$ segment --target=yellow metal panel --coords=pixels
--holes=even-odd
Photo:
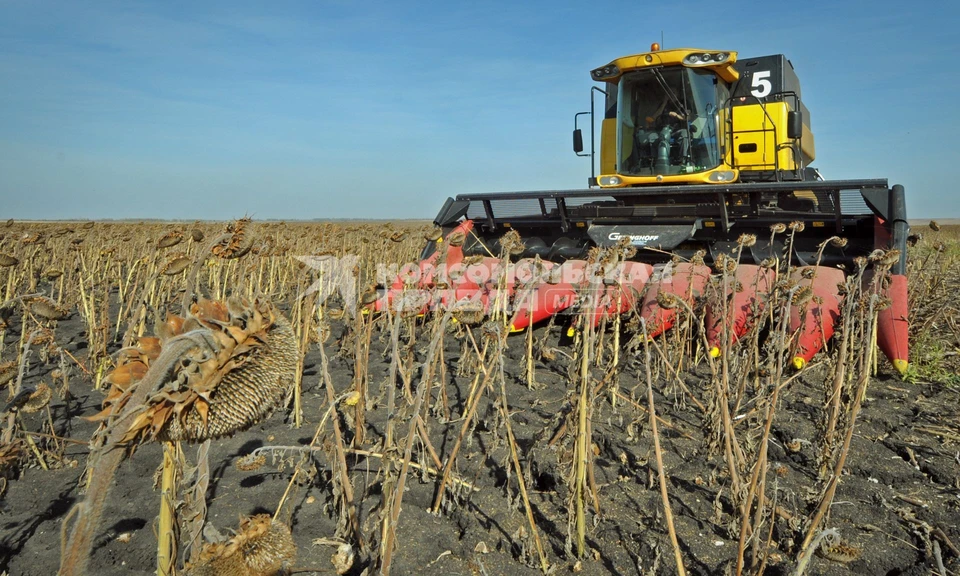
[[[616,170],[617,140],[617,120],[614,118],[607,118],[602,121],[601,128],[600,157],[600,174],[613,174]],[[625,153],[628,155],[632,152],[632,138],[624,138]]]
[[[779,160],[779,170],[794,170],[796,165],[791,147],[784,146],[778,150],[778,145],[791,142],[787,135],[787,114],[789,108],[786,102],[772,102],[765,105],[758,104],[733,107],[733,138],[734,156],[738,168],[742,170],[774,170]],[[810,136],[810,142],[812,146],[812,134],[805,125],[805,130]],[[755,150],[749,151],[753,145]]]
[[[808,162],[812,162],[816,156],[814,136],[810,128],[807,124],[803,124],[802,130],[801,149],[804,155],[808,157]]]
[[[600,186],[603,188],[620,188],[641,185],[661,184],[659,185],[694,183],[718,183],[709,181],[710,174],[716,170],[689,174],[683,174],[656,176],[632,176],[618,175],[621,179],[622,183],[616,186]],[[735,170],[732,178],[726,182],[729,183],[737,181],[739,175]],[[601,176],[613,175],[615,172],[602,173]]]

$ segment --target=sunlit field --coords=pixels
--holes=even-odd
[[[819,304],[809,288],[786,280],[788,263],[769,263],[778,280],[766,289],[746,336],[725,339],[719,355],[708,354],[704,308],[725,301],[735,287],[736,254],[717,263],[704,290],[690,301],[662,296],[656,304],[677,317],[671,329],[653,339],[635,309],[589,323],[586,303],[601,289],[600,280],[584,279],[580,304],[525,331],[510,331],[524,287],[491,312],[467,308],[375,306],[398,269],[417,260],[434,226],[419,222],[284,223],[243,220],[221,223],[0,223],[0,385],[6,388],[0,434],[0,572],[12,575],[172,573],[192,575],[392,574],[959,574],[960,553],[960,226],[915,226],[909,256],[911,359],[902,378],[875,346],[876,316],[889,304],[877,293],[896,254],[878,252],[845,279],[835,335],[801,371],[792,366],[798,337],[788,329],[790,314]],[[593,250],[587,260],[612,266],[634,255],[622,246]],[[507,248],[495,257],[511,265]]]

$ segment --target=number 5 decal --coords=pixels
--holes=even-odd
[[[768,96],[772,90],[772,84],[769,78],[772,72],[768,70],[766,71],[758,71],[753,74],[751,87],[753,88],[751,95],[761,98]]]

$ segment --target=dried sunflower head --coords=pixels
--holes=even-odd
[[[262,453],[257,454],[251,453],[239,458],[235,462],[235,466],[238,470],[247,472],[259,470],[266,462],[266,455]]]
[[[816,551],[818,555],[829,560],[840,563],[849,563],[855,561],[861,557],[863,551],[861,547],[854,546],[841,538],[839,532],[835,529],[825,529],[821,535],[820,543]]]
[[[424,233],[424,239],[428,241],[436,241],[442,238],[443,230],[439,226],[435,226]]]
[[[812,288],[808,286],[804,286],[796,291],[793,295],[791,301],[792,305],[798,307],[802,306],[810,301],[813,296],[813,292]]]
[[[716,272],[721,273],[725,270],[727,261],[731,258],[725,254],[721,252],[717,256],[714,261],[714,268]]]
[[[65,318],[69,315],[69,310],[60,305],[55,301],[49,298],[42,296],[36,296],[24,301],[24,303],[30,312],[47,320],[59,320]]]
[[[677,308],[680,304],[680,300],[678,296],[664,291],[659,291],[656,297],[656,301],[661,308],[669,310]]]
[[[157,242],[157,248],[160,249],[168,248],[178,244],[182,241],[184,236],[182,232],[178,230],[174,230],[163,235]]]
[[[34,391],[30,394],[21,408],[21,411],[25,413],[35,413],[47,406],[52,398],[52,389],[46,384],[41,382]]]
[[[39,232],[33,233],[24,233],[20,239],[23,244],[38,244],[42,242],[43,238],[43,234]]]
[[[454,318],[462,323],[472,325],[481,323],[486,316],[483,302],[479,300],[466,300],[455,303],[455,307]]]
[[[9,361],[4,363],[0,363],[0,386],[6,385],[18,376],[19,366],[16,361]]]
[[[187,269],[193,260],[182,253],[180,253],[172,256],[160,269],[162,274],[169,276],[173,276],[181,273]]]
[[[886,254],[885,250],[879,249],[874,249],[867,258],[872,262],[880,262],[885,258]]]
[[[223,234],[231,234],[229,238],[215,245],[211,250],[214,255],[222,259],[235,259],[240,258],[248,253],[252,247],[252,243],[249,238],[249,226],[252,220],[246,217],[237,220],[227,225]]]
[[[481,330],[484,337],[494,340],[502,339],[504,335],[504,326],[498,322],[493,321],[489,321],[484,323]]]
[[[286,525],[274,520],[267,514],[262,514],[241,520],[239,532],[227,541],[205,545],[200,552],[197,562],[187,566],[186,576],[274,576],[291,567],[296,557],[296,549],[290,530]]]
[[[267,302],[232,298],[225,301],[200,300],[193,305],[187,319],[170,315],[159,329],[161,337],[120,356],[117,368],[106,377],[112,389],[104,401],[104,411],[91,419],[104,420],[121,408],[126,402],[130,385],[148,376],[148,365],[170,370],[145,402],[145,408],[131,424],[124,441],[137,443],[154,439],[193,442],[229,436],[261,421],[280,403],[293,383],[299,354],[297,341],[288,321]],[[161,345],[160,358],[151,362],[149,345]],[[168,347],[176,357],[164,359],[164,351]]]
[[[696,251],[692,258],[689,262],[695,266],[700,266],[704,265],[704,259],[706,255],[706,251],[701,249]]]
[[[900,261],[901,251],[896,249],[890,249],[885,255],[881,261],[882,266],[892,267]]]
[[[519,233],[515,230],[511,229],[501,237],[500,242],[501,249],[508,255],[519,255],[524,251],[525,246]]]
[[[359,304],[362,306],[367,306],[371,305],[379,299],[379,293],[376,286],[371,286],[366,289],[360,296]]]

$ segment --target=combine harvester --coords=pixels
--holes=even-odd
[[[799,334],[793,364],[801,369],[833,335],[846,276],[855,271],[854,259],[879,249],[900,251],[884,289],[892,304],[879,314],[876,343],[902,375],[908,368],[906,250],[908,228],[903,187],[880,179],[828,181],[809,165],[816,157],[809,113],[802,102],[799,81],[790,61],[783,54],[738,60],[737,52],[694,49],[660,50],[656,43],[649,52],[619,58],[590,72],[602,86],[591,89],[591,111],[575,115],[574,152],[591,158],[592,174],[588,189],[459,195],[446,201],[433,223],[439,227],[423,252],[421,263],[402,272],[391,285],[382,287],[372,308],[412,309],[473,305],[478,317],[511,307],[512,330],[518,331],[564,310],[573,311],[592,273],[586,261],[591,248],[633,245],[637,249],[630,261],[618,264],[615,274],[607,270],[594,303],[593,323],[604,316],[638,310],[652,337],[672,327],[675,311],[657,305],[664,292],[690,303],[703,292],[713,265],[727,256],[737,259],[729,329],[724,331],[722,314],[707,307],[705,314],[711,355],[719,356],[724,332],[735,340],[745,334],[780,272],[812,290],[811,305],[793,311],[790,330]],[[603,96],[598,177],[594,172],[594,98]],[[579,116],[590,114],[590,152],[585,154]]]

